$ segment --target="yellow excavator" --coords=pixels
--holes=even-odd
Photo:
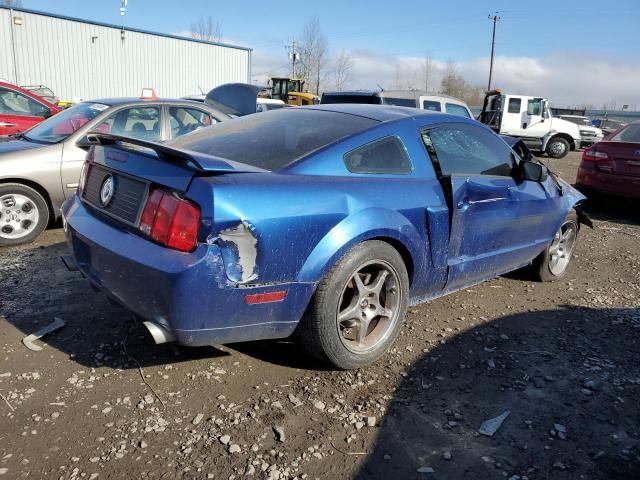
[[[270,79],[271,87],[271,97],[274,99],[279,99],[292,106],[313,105],[319,103],[319,97],[316,96],[308,92],[303,91],[305,82],[303,80],[296,78],[275,77]]]

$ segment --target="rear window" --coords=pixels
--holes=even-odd
[[[446,113],[448,113],[454,115],[461,116],[467,118],[471,118],[468,110],[466,107],[456,104],[450,103],[446,103],[445,105]]]
[[[340,113],[298,108],[285,108],[233,119],[198,131],[170,142],[170,146],[216,156],[267,170],[277,170],[290,164],[317,149],[338,140],[366,129],[378,123],[376,120]]]
[[[423,109],[426,110],[432,111],[436,111],[440,112],[441,110],[441,106],[440,102],[427,100],[423,100]]]
[[[613,141],[630,142],[640,142],[640,124],[633,124],[628,126],[615,135],[611,140]]]

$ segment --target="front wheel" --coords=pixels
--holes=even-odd
[[[566,217],[551,243],[534,261],[533,265],[539,279],[545,282],[554,281],[561,278],[565,275],[573,254],[576,245],[579,229],[576,211],[571,211]]]
[[[18,245],[31,242],[45,229],[49,220],[49,211],[45,200],[39,192],[25,185],[10,183],[0,185],[0,246]]]
[[[548,143],[546,148],[546,152],[548,156],[555,159],[559,159],[565,157],[569,153],[570,149],[570,145],[568,141],[560,137],[556,137],[551,139]]]
[[[385,353],[398,336],[407,309],[409,284],[407,271],[401,256],[393,247],[383,241],[368,241],[354,247],[328,272],[318,286],[307,312],[298,328],[303,345],[313,355],[341,369],[353,369],[371,364]]]

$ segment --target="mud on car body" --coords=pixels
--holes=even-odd
[[[585,197],[537,163],[521,159],[501,137],[471,119],[407,108],[364,105],[331,105],[277,110],[230,120],[162,145],[98,134],[83,171],[79,192],[63,206],[66,233],[73,256],[68,262],[83,273],[92,285],[145,320],[157,341],[176,339],[181,345],[201,345],[287,337],[295,333],[311,353],[340,368],[357,368],[377,360],[396,339],[408,305],[458,290],[529,264],[542,280],[554,280],[565,275],[580,227],[573,208]]]

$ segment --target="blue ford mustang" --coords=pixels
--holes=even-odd
[[[286,337],[295,333],[311,353],[340,368],[358,368],[377,360],[396,339],[408,306],[449,293],[529,264],[544,282],[564,276],[576,242],[580,221],[588,221],[578,206],[585,197],[532,159],[520,157],[504,140],[479,123],[455,116],[406,108],[363,105],[332,105],[285,109],[235,119],[192,133],[165,146],[97,133],[82,174],[78,193],[63,206],[64,225],[73,256],[66,259],[70,268],[78,268],[90,283],[142,319],[158,342],[173,340],[192,346]]]

